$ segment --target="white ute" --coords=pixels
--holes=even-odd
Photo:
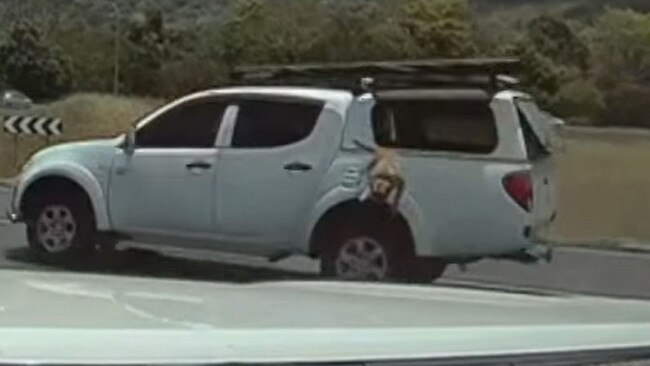
[[[448,263],[465,263],[487,257],[529,259],[527,252],[536,246],[539,233],[555,218],[550,120],[526,93],[475,87],[460,88],[422,80],[422,70],[472,69],[487,64],[492,72],[507,61],[473,61],[421,61],[417,75],[409,85],[380,88],[389,84],[376,69],[400,73],[400,68],[372,65],[360,69],[359,64],[327,70],[368,73],[360,89],[271,86],[241,86],[204,91],[175,100],[138,121],[133,130],[117,138],[60,145],[38,152],[26,163],[13,190],[10,218],[26,222],[29,246],[43,256],[56,259],[71,258],[93,251],[97,243],[111,245],[120,239],[185,248],[208,249],[277,259],[290,254],[302,254],[321,259],[323,275],[351,279],[431,280],[440,276]],[[374,155],[366,147],[388,147],[397,153],[406,187],[396,212],[360,198],[368,183],[367,170]]]

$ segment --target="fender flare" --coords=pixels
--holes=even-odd
[[[15,201],[19,208],[25,193],[33,184],[42,179],[53,177],[68,179],[81,187],[88,196],[95,214],[97,229],[101,231],[107,231],[111,230],[111,225],[104,193],[101,185],[90,171],[86,168],[77,164],[66,162],[61,162],[32,171],[26,171],[20,181],[19,188],[16,193],[16,197]]]
[[[304,229],[300,234],[299,242],[305,247],[300,249],[306,253],[310,253],[312,236],[316,227],[322,218],[331,210],[343,204],[353,201],[359,202],[359,191],[346,188],[342,186],[337,186],[321,196],[319,200],[315,203],[309,217],[308,222]],[[412,234],[417,255],[425,256],[434,255],[435,251],[430,240],[431,234],[426,231],[421,210],[412,196],[409,192],[405,191],[400,202],[398,209],[399,214],[403,216],[407,223]]]

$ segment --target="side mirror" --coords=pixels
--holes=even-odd
[[[124,139],[120,147],[126,153],[130,155],[134,152],[136,144],[135,138],[136,134],[135,132],[135,128],[130,128],[126,133],[124,136]]]

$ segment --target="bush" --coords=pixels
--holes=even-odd
[[[76,94],[62,100],[50,104],[43,107],[42,114],[57,117],[63,119],[64,129],[63,140],[74,140],[90,138],[114,136],[127,130],[132,123],[162,102],[153,99],[118,97],[101,94]]]
[[[623,83],[606,94],[605,99],[607,107],[603,115],[602,124],[625,126],[650,127],[650,105],[648,104],[650,100],[650,88],[641,85],[630,83]]]
[[[197,91],[219,86],[226,82],[228,78],[226,71],[226,66],[207,60],[203,60],[196,58],[192,58],[165,64],[158,73],[160,73],[155,83],[159,84],[155,95],[169,97],[177,97]]]
[[[580,118],[588,120],[592,123],[600,121],[605,105],[604,98],[601,92],[591,80],[576,80],[562,85],[551,101],[551,109],[558,115],[568,119]]]

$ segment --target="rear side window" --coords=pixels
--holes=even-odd
[[[375,138],[379,145],[388,147],[436,151],[447,151],[480,154],[486,154],[491,152],[496,148],[498,139],[495,119],[487,101],[462,100],[442,101],[418,100],[416,101],[391,101],[381,102],[374,108],[372,119]]]
[[[266,148],[286,145],[298,142],[308,137],[314,129],[319,116],[323,108],[323,103],[287,101],[268,101],[252,100],[239,102],[239,110],[232,141],[232,146],[239,148]]]

